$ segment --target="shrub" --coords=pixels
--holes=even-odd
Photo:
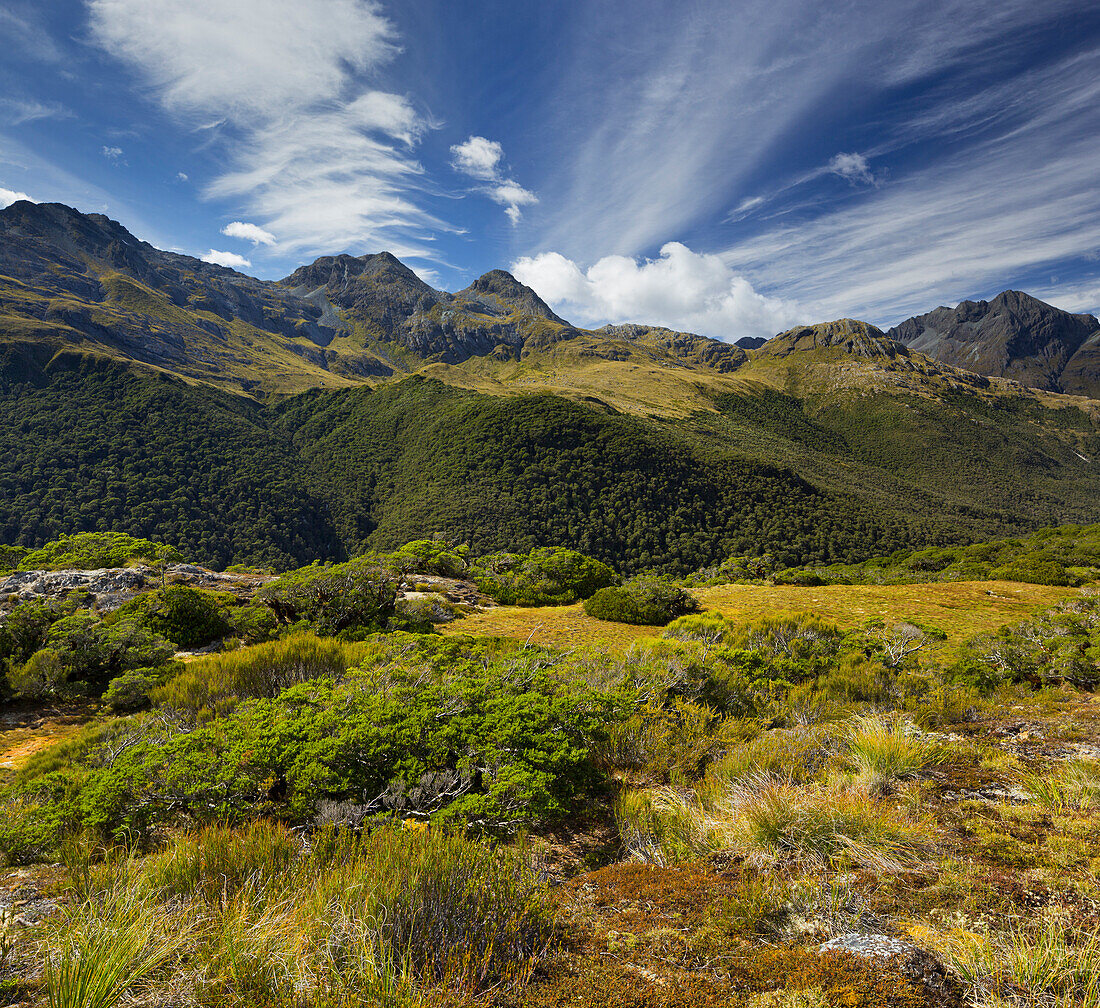
[[[102,698],[114,712],[125,713],[139,710],[149,705],[151,692],[164,682],[171,671],[167,668],[139,668],[125,672],[111,681]]]
[[[231,595],[215,593],[184,586],[174,586],[145,593],[123,606],[108,618],[107,623],[130,618],[147,630],[174,643],[177,647],[185,649],[196,648],[227,636],[232,632],[230,609],[236,600]]]
[[[479,559],[478,565],[483,573],[478,579],[479,589],[501,604],[527,606],[550,605],[566,605],[588,598],[601,589],[616,584],[620,579],[610,567],[577,551],[559,547],[538,547],[526,554],[496,553]]]
[[[23,665],[8,671],[8,681],[12,690],[26,697],[39,697],[46,696],[61,690],[67,678],[67,670],[57,650],[50,648],[43,648],[32,655]]]
[[[677,584],[668,579],[655,576],[642,576],[617,587],[608,587],[601,589],[585,602],[584,609],[587,614],[601,620],[640,625],[665,625],[674,619],[698,608],[697,600]]]
[[[284,623],[291,625],[305,620],[319,634],[357,636],[385,629],[394,613],[397,590],[397,575],[374,559],[364,557],[342,564],[328,566],[312,565],[284,575],[263,588],[258,595]]]
[[[122,566],[135,559],[155,560],[163,547],[149,540],[137,539],[123,533],[111,532],[89,532],[62,536],[58,539],[23,556],[18,567],[24,570],[49,569],[96,569]]]
[[[461,578],[465,575],[469,565],[468,558],[468,545],[457,545],[437,540],[419,540],[408,543],[386,557],[386,563],[399,573],[430,573],[445,577]]]

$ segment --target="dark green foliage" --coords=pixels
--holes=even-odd
[[[126,713],[139,710],[149,705],[151,692],[171,673],[167,666],[157,668],[137,668],[129,670],[111,680],[102,698],[113,712]]]
[[[529,606],[540,605],[565,605],[588,598],[600,589],[616,583],[619,579],[610,567],[577,551],[558,547],[537,547],[525,555],[501,552],[480,558],[477,565],[482,574],[478,579],[478,588],[501,604]]]
[[[214,593],[184,586],[171,586],[165,589],[144,593],[122,607],[109,618],[108,623],[131,618],[146,629],[172,642],[180,649],[193,649],[225,637],[233,631],[232,607],[236,601],[232,595]]]
[[[690,431],[662,428],[639,418],[604,413],[549,395],[501,398],[451,388],[437,381],[414,377],[382,388],[305,393],[282,404],[279,416],[309,467],[314,494],[332,502],[333,517],[349,552],[390,548],[419,536],[439,533],[467,543],[476,555],[498,550],[525,551],[539,544],[574,548],[627,574],[654,569],[681,574],[734,553],[775,552],[785,565],[811,557],[855,557],[912,541],[908,522],[894,514],[862,508],[854,499],[820,492],[790,472],[766,464],[698,453]]]
[[[76,532],[115,532],[171,544],[202,563],[226,564],[238,559],[288,568],[320,557],[339,558],[341,546],[325,516],[325,507],[307,493],[296,453],[257,403],[159,374],[67,351],[50,358],[48,348],[42,357],[11,352],[0,358],[0,542],[31,548]]]
[[[836,565],[779,571],[774,577],[776,583],[799,584],[850,583],[894,583],[999,579],[1037,584],[1074,586],[1100,579],[1100,524],[1087,526],[1071,525],[1041,529],[1025,537],[974,543],[969,545],[902,550],[886,556],[872,558],[855,565]]]
[[[386,563],[399,573],[413,572],[460,578],[466,576],[469,565],[468,557],[469,547],[465,545],[455,545],[441,540],[419,540],[406,544],[386,557]]]
[[[622,585],[603,588],[585,602],[584,609],[588,615],[604,620],[632,624],[662,626],[674,619],[698,608],[696,600],[680,586],[666,578],[654,576],[642,576],[631,580]]]
[[[562,681],[545,668],[546,655],[517,645],[501,653],[497,644],[396,635],[362,645],[357,669],[315,668],[316,676],[241,702],[199,723],[142,714],[113,723],[115,757],[104,763],[100,734],[70,747],[62,766],[41,761],[27,769],[10,798],[36,806],[32,829],[47,834],[35,843],[57,844],[63,826],[137,838],[154,826],[181,821],[241,821],[272,812],[297,822],[312,817],[322,801],[351,803],[361,816],[413,815],[503,831],[564,814],[601,779],[589,752],[616,709],[613,698],[574,681]],[[11,858],[32,845],[13,827],[0,831],[0,843]],[[170,682],[157,696],[179,689]],[[184,668],[179,676],[199,680]]]
[[[398,578],[391,569],[370,557],[361,557],[346,563],[332,566],[316,565],[291,572],[264,587],[258,595],[284,624],[307,623],[318,633],[333,635],[353,635],[386,629],[395,611]]]
[[[161,666],[175,654],[175,646],[133,620],[127,619],[108,624],[100,620],[98,615],[88,610],[79,610],[53,623],[47,636],[46,646],[56,652],[65,671],[65,680],[84,682],[101,689],[115,676],[130,669]]]

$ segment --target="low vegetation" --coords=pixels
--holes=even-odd
[[[693,587],[652,576],[622,581],[604,565],[564,548],[483,557],[455,542],[417,539],[394,552],[298,569],[268,581],[253,600],[161,582],[110,612],[82,594],[13,606],[0,625],[0,649],[12,697],[21,705],[84,703],[95,716],[53,745],[29,751],[0,783],[2,885],[35,887],[42,923],[13,922],[0,936],[0,989],[14,1001],[61,1006],[121,1005],[490,1008],[793,1006],[1097,1008],[1100,746],[1100,597],[1087,590],[1028,585],[1011,605],[983,588],[936,620],[909,586],[853,586],[845,620],[813,602],[824,589],[753,585]],[[441,634],[397,605],[399,591],[453,578],[525,603],[454,620]],[[823,949],[824,941],[867,931],[913,944],[922,968]],[[555,644],[541,627],[557,618],[591,636]],[[223,652],[177,659],[178,648],[224,640]],[[755,610],[711,605],[749,588]],[[892,592],[891,611],[866,611],[869,591]],[[767,603],[800,591],[810,604],[800,610]],[[485,633],[488,618],[514,620],[505,636]]]

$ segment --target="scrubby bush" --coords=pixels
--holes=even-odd
[[[364,557],[342,564],[328,566],[315,564],[286,574],[263,588],[258,595],[285,624],[306,623],[318,633],[353,637],[385,629],[395,610],[398,579],[394,572],[373,558]]]
[[[25,554],[19,562],[20,569],[27,570],[83,569],[88,570],[123,566],[134,560],[155,561],[164,547],[157,543],[116,532],[90,532],[63,536],[46,545]]]
[[[236,602],[232,595],[211,592],[185,586],[171,586],[164,589],[143,593],[123,606],[108,618],[107,622],[112,623],[124,619],[133,619],[137,624],[184,649],[196,648],[229,635],[233,629],[231,608]]]
[[[525,606],[566,605],[588,598],[601,589],[618,583],[619,578],[610,567],[577,551],[559,547],[539,547],[526,554],[497,553],[482,557],[478,562],[478,588],[500,604]]]
[[[386,563],[400,574],[413,573],[429,573],[445,577],[460,578],[466,575],[469,565],[468,554],[470,548],[466,545],[456,545],[442,540],[418,540],[406,544],[386,557]]]
[[[671,580],[655,576],[643,576],[631,580],[620,586],[602,588],[585,602],[584,609],[587,614],[595,618],[608,621],[640,625],[665,625],[674,619],[698,608],[697,600],[679,585]]]
[[[150,703],[150,694],[171,675],[171,669],[167,667],[158,668],[138,668],[130,670],[111,680],[102,698],[112,710],[119,713],[128,713],[143,709]]]

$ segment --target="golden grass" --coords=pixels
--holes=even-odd
[[[968,638],[1023,620],[1034,611],[1078,594],[1078,589],[1000,581],[981,581],[896,585],[835,585],[815,587],[732,584],[694,590],[703,608],[715,610],[734,621],[749,622],[765,617],[808,611],[849,631],[877,618],[890,622],[912,620],[943,632],[947,637],[928,648],[929,653],[951,654]],[[443,633],[513,638],[555,648],[600,647],[616,651],[627,650],[637,639],[659,636],[660,628],[604,622],[587,616],[580,605],[542,608],[497,607],[447,625]]]

